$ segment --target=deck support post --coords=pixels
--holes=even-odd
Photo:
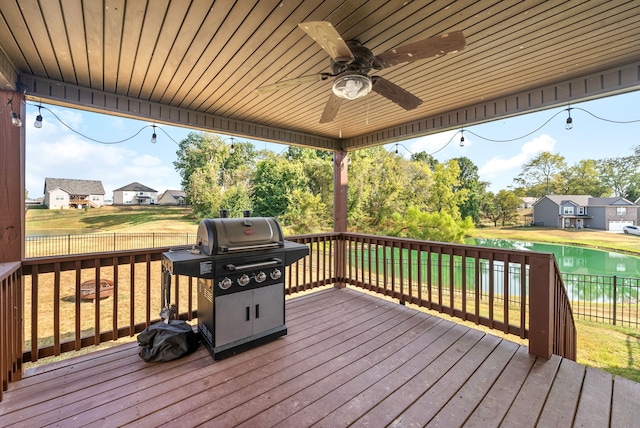
[[[340,150],[334,152],[334,232],[342,233],[347,231],[347,200],[348,178],[348,153]],[[340,236],[336,241],[335,257],[334,262],[334,270],[337,280],[334,286],[338,288],[342,288],[346,286],[344,279],[346,276],[345,268],[346,264],[346,243]]]
[[[529,353],[538,356],[548,359],[552,356],[553,348],[554,326],[554,288],[555,284],[554,269],[554,259],[552,254],[542,254],[531,257],[529,277],[529,294],[530,298],[529,313]]]
[[[0,263],[21,261],[24,256],[25,205],[25,123],[26,110],[23,93],[17,92],[0,90],[0,244]],[[16,113],[23,123],[21,127],[12,126],[11,112]]]

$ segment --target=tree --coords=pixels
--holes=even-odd
[[[563,187],[561,173],[566,167],[565,158],[558,154],[553,154],[550,152],[546,151],[541,153],[523,166],[522,172],[513,180],[518,184],[529,189],[529,196],[541,197],[547,194],[559,193]]]
[[[467,157],[454,158],[458,163],[460,169],[460,173],[458,178],[460,185],[454,188],[454,192],[458,192],[464,190],[467,192],[467,198],[460,201],[459,208],[462,218],[471,217],[474,223],[478,223],[480,215],[480,203],[481,195],[486,189],[487,183],[481,181],[478,172],[478,167]]]
[[[625,197],[628,191],[634,189],[640,181],[640,153],[637,148],[634,154],[626,157],[605,159],[599,163],[598,168],[603,184],[611,188],[616,196]]]
[[[405,212],[393,214],[385,232],[387,235],[444,242],[449,242],[464,243],[464,237],[468,235],[473,228],[473,223],[470,217],[465,220],[457,219],[445,212],[426,212],[414,207],[409,207]]]
[[[182,140],[176,153],[177,159],[174,164],[182,179],[181,183],[193,208],[194,215],[201,217],[213,217],[218,216],[220,208],[230,209],[230,214],[237,215],[252,206],[247,202],[250,188],[250,173],[252,169],[255,155],[255,150],[252,144],[244,142],[235,143],[233,153],[230,146],[224,143],[218,135],[202,133],[189,133],[186,139]],[[229,190],[233,190],[229,195],[225,195]]]
[[[430,194],[427,203],[428,210],[439,212],[446,213],[457,219],[461,218],[459,206],[469,198],[469,190],[461,188],[460,175],[460,168],[457,160],[450,160],[447,162],[436,165],[433,176],[433,184],[430,189]]]
[[[589,195],[595,197],[602,197],[607,196],[611,193],[611,189],[602,182],[598,168],[598,162],[594,160],[581,160],[576,164],[567,168],[563,172],[565,187],[562,193],[569,195]]]
[[[484,215],[494,223],[496,227],[500,220],[502,226],[512,222],[517,219],[517,209],[521,202],[520,198],[516,196],[514,192],[506,190],[500,190],[496,195],[491,192],[487,192],[482,201],[482,211]]]
[[[302,163],[292,161],[276,159],[275,158],[261,161],[257,163],[256,169],[253,179],[253,185],[252,202],[254,214],[258,216],[277,217],[284,215],[287,211],[289,206],[289,194],[296,189],[307,190],[307,179],[303,172]]]

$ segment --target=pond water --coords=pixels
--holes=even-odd
[[[500,239],[478,238],[471,238],[466,241],[466,244],[497,248],[524,250],[553,253],[557,261],[561,273],[592,275],[614,275],[622,277],[640,278],[640,257],[613,252],[573,246],[523,241],[513,241]]]

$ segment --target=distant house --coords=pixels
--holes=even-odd
[[[520,198],[521,202],[519,207],[522,209],[528,209],[532,207],[538,199],[539,198],[531,197],[522,197]]]
[[[132,183],[113,191],[113,205],[149,205],[157,203],[157,191],[141,184],[137,182]]]
[[[50,209],[82,208],[87,207],[100,207],[104,205],[104,198],[105,192],[101,181],[97,180],[62,179],[58,178],[45,178],[44,193],[44,204]]]
[[[621,231],[625,225],[634,225],[638,223],[638,205],[622,197],[600,198],[595,198],[588,195],[548,195],[539,199],[533,206],[533,224],[544,226],[562,228],[588,228],[612,231]]]
[[[186,193],[181,190],[166,190],[158,200],[158,205],[184,205],[186,202]]]

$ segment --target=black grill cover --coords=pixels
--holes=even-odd
[[[174,320],[167,324],[160,322],[152,325],[148,327],[139,334],[137,339],[140,347],[139,355],[144,361],[151,362],[161,362],[170,361],[193,352],[197,349],[199,343],[197,335],[189,324],[181,320]]]

